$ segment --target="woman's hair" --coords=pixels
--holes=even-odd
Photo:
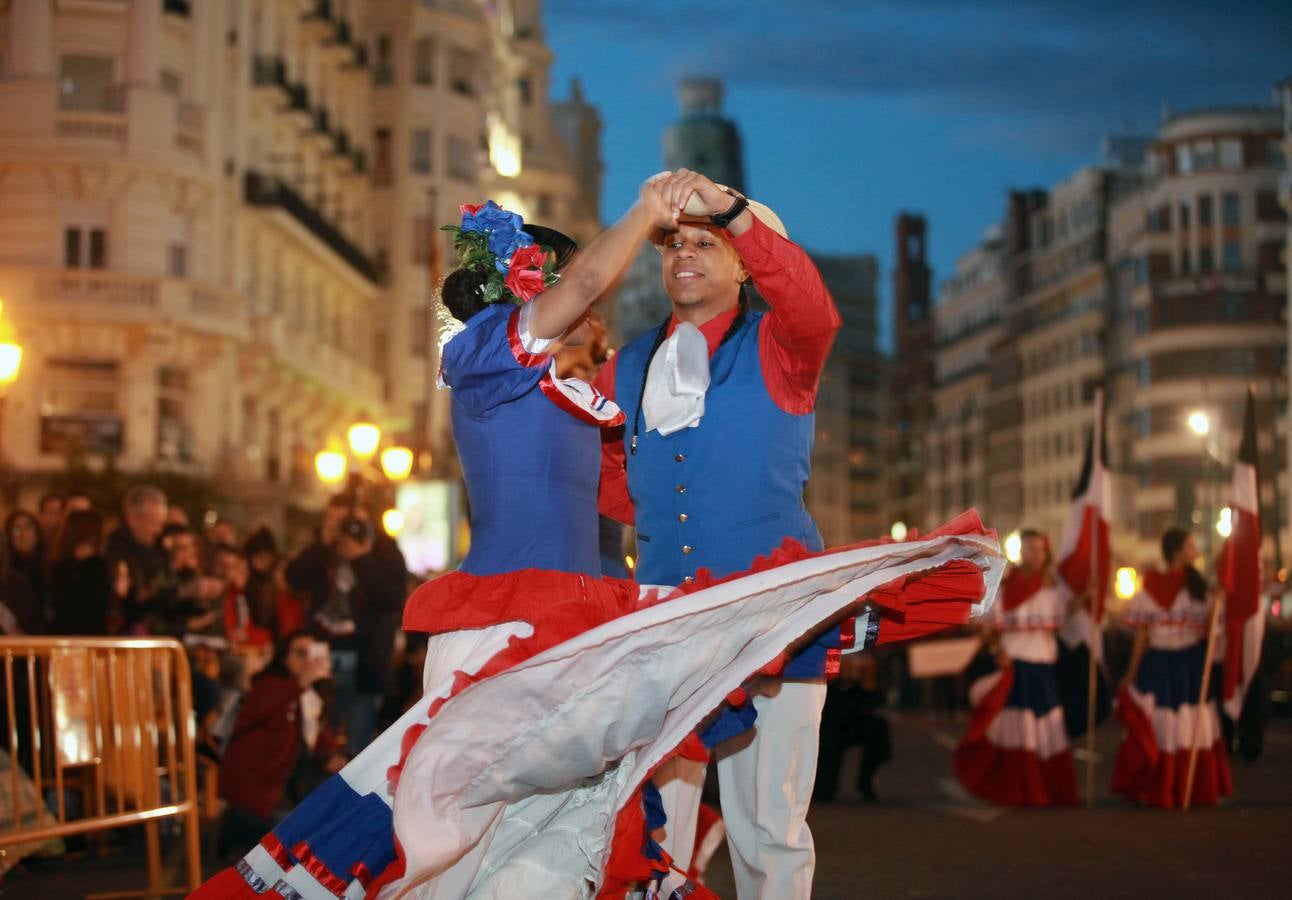
[[[441,286],[441,299],[451,314],[461,322],[465,322],[489,304],[484,298],[483,290],[490,273],[481,269],[457,267],[445,278]],[[554,254],[554,271],[559,272],[567,266],[577,252],[578,246],[573,239],[559,231],[539,225],[525,224],[522,229],[533,237],[536,243]],[[510,299],[504,297],[495,303],[511,303]]]
[[[441,288],[441,297],[449,312],[460,321],[465,322],[488,305],[483,296],[483,289],[487,279],[487,273],[479,269],[460,267],[455,269],[445,278]]]
[[[1161,551],[1164,561],[1168,566],[1172,564],[1175,556],[1184,545],[1190,536],[1190,532],[1184,529],[1172,528],[1163,533],[1161,540]]]
[[[75,510],[68,514],[60,533],[55,557],[58,561],[71,559],[77,547],[88,544],[96,548],[96,553],[102,549],[104,516],[96,510]]]
[[[312,637],[311,632],[304,629],[298,629],[287,634],[279,639],[275,646],[275,651],[271,661],[263,671],[284,675],[289,673],[286,663],[293,644],[300,639]]]
[[[6,517],[4,524],[5,532],[5,544],[11,553],[13,552],[13,544],[12,533],[13,527],[19,520],[27,520],[36,533],[37,541],[33,555],[38,559],[43,557],[45,541],[39,521],[35,515],[24,509],[16,509]]]

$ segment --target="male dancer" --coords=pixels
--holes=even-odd
[[[672,183],[672,203],[683,212],[676,231],[651,236],[662,255],[662,275],[673,306],[669,320],[626,346],[603,369],[596,383],[626,414],[623,438],[603,443],[601,513],[638,528],[638,581],[670,585],[692,581],[700,568],[720,577],[746,568],[790,537],[813,550],[823,549],[820,535],[802,500],[810,470],[815,400],[820,376],[841,321],[822,279],[805,252],[787,239],[783,225],[771,210],[721,187],[697,172]],[[737,740],[717,758],[724,819],[740,900],[784,900],[810,897],[815,852],[805,819],[815,776],[818,731],[825,694],[824,654],[819,646],[788,664],[775,695],[755,698],[758,717],[752,739]],[[683,807],[669,826],[671,851],[684,869],[694,814]],[[773,310],[766,314],[750,311],[742,287],[752,280]]]

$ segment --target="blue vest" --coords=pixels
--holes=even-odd
[[[644,370],[656,333],[655,329],[624,347],[616,359],[615,396],[627,417],[624,436],[629,492],[635,508],[639,558],[635,574],[641,583],[677,585],[707,567],[717,578],[749,568],[754,559],[778,547],[787,536],[818,552],[823,547],[819,531],[804,505],[803,496],[809,475],[815,415],[793,415],[780,409],[769,394],[763,378],[758,345],[761,313],[749,312],[743,325],[710,358],[711,380],[700,425],[663,437],[656,431],[647,432],[643,413],[635,456],[630,447]]]

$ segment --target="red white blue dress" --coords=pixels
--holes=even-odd
[[[1183,804],[1191,748],[1196,744],[1198,751],[1191,805],[1211,805],[1233,792],[1228,755],[1223,739],[1217,703],[1219,686],[1213,678],[1206,703],[1199,705],[1208,627],[1208,602],[1189,593],[1184,572],[1147,572],[1142,589],[1127,604],[1121,620],[1128,627],[1148,626],[1148,644],[1134,681],[1117,697],[1116,712],[1126,729],[1118,751],[1111,789],[1135,802],[1171,809]]]
[[[1010,665],[976,680],[970,687],[971,710],[968,730],[954,751],[955,774],[968,791],[985,800],[1002,806],[1037,806],[1074,805],[1078,800],[1074,762],[1068,741],[1056,674],[1058,647],[1055,634],[1064,624],[1066,605],[1058,589],[1038,575],[1030,576],[1016,568],[1005,577],[997,602],[983,623],[998,629],[1001,648]]]
[[[389,897],[404,889],[418,898],[623,897],[628,887],[668,868],[649,832],[663,823],[646,782],[655,768],[672,754],[699,744],[698,725],[715,741],[727,726],[706,721],[757,670],[776,665],[789,643],[840,618],[864,596],[870,604],[857,614],[861,639],[907,637],[966,621],[1000,575],[996,540],[971,513],[916,542],[875,542],[816,555],[791,544],[756,562],[752,572],[724,579],[702,578],[665,596],[628,581],[596,577],[599,425],[617,424],[618,408],[585,384],[558,382],[543,344],[527,336],[526,309],[494,305],[477,314],[444,348],[443,379],[452,387],[454,432],[471,502],[473,546],[461,570],[420,586],[406,604],[404,628],[430,633],[424,698],[339,773],[312,794],[245,858],[203,886],[198,897]],[[717,720],[740,725],[739,714]]]

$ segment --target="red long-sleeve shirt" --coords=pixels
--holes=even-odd
[[[822,278],[805,251],[754,217],[752,226],[745,233],[730,238],[758,290],[772,308],[759,324],[759,355],[766,387],[775,404],[786,412],[800,416],[813,411],[820,378],[841,319]],[[633,504],[628,491],[622,429],[605,429],[603,435],[599,507],[602,514],[628,525],[634,524]],[[738,310],[734,307],[699,326],[713,356]],[[616,359],[612,357],[602,369],[594,383],[604,396],[614,400]],[[679,322],[675,314],[667,325],[670,336]]]

